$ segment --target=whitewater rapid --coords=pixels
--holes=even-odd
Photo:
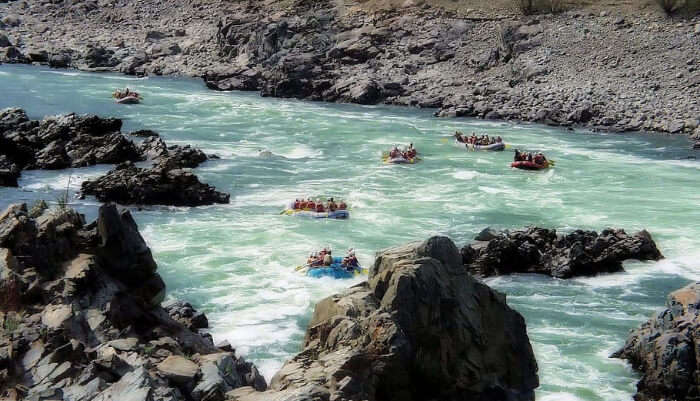
[[[152,207],[131,210],[154,253],[171,297],[183,298],[207,313],[215,340],[227,340],[242,354],[257,364],[268,380],[287,358],[298,352],[315,302],[360,280],[310,279],[293,271],[313,249],[330,245],[337,254],[353,246],[362,264],[371,265],[375,250],[439,234],[449,236],[461,246],[484,227],[513,228],[534,224],[565,230],[621,227],[631,231],[647,228],[654,236],[667,259],[653,263],[627,262],[625,273],[570,280],[524,275],[487,279],[488,284],[507,294],[509,304],[524,315],[540,369],[539,400],[631,400],[638,377],[625,363],[607,357],[623,344],[627,333],[661,308],[667,293],[700,278],[700,205],[699,163],[691,159],[686,138],[635,134],[617,135],[487,121],[433,118],[429,110],[375,106],[341,105],[263,98],[254,93],[224,93],[208,91],[198,79],[142,78],[2,65],[0,69],[0,107],[19,106],[34,118],[65,112],[94,113],[124,118],[124,131],[153,128],[171,144],[191,144],[219,157],[195,170],[201,180],[231,194],[231,204],[196,208]],[[0,209],[12,202],[53,201],[67,185],[74,194],[81,180],[102,175],[111,166],[97,166],[83,169],[23,172],[19,189],[0,188]],[[477,153],[455,148],[449,136],[456,130],[500,135],[515,149],[544,151],[557,167],[543,172],[525,172],[509,168],[513,152]],[[279,215],[289,200],[308,195],[342,197],[353,207],[348,221],[317,221]],[[392,145],[411,142],[421,151],[423,162],[406,167],[381,164],[381,153]],[[142,105],[115,105],[110,97],[112,90],[126,85],[144,95]],[[99,204],[92,198],[71,203],[92,219]],[[272,151],[272,157],[258,157],[263,148]]]

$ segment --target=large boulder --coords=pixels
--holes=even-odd
[[[555,230],[536,227],[530,227],[525,229],[495,233],[491,232],[487,236],[480,234],[478,238],[485,240],[466,245],[461,250],[464,264],[471,273],[483,276],[488,276],[518,273],[538,273],[560,278],[568,278],[576,276],[588,276],[604,273],[618,272],[623,270],[622,262],[629,259],[644,260],[657,260],[664,258],[649,233],[645,229],[631,236],[621,229],[606,229],[599,234],[593,231],[576,230],[565,235],[559,235]]]
[[[82,194],[87,195],[93,195],[102,202],[114,202],[127,205],[132,204],[161,204],[179,206],[197,206],[229,202],[230,195],[217,191],[214,187],[200,182],[196,176],[186,169],[174,168],[166,162],[147,169],[135,167],[133,164],[123,163],[103,176],[93,180],[82,182]]]
[[[628,360],[635,369],[644,373],[638,384],[635,399],[639,401],[665,400],[691,400],[700,398],[700,316],[700,282],[696,282],[669,294],[666,304],[666,309],[659,313],[639,328],[631,332],[623,348],[612,356]]]
[[[534,390],[538,385],[537,366],[522,316],[507,306],[505,296],[480,283],[463,270],[459,249],[446,237],[433,237],[424,242],[389,249],[379,253],[367,281],[321,301],[317,304],[306,334],[303,351],[286,363],[271,381],[272,392],[257,394],[242,390],[232,393],[241,400],[278,399],[363,400],[534,400]]]

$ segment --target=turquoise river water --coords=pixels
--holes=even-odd
[[[222,157],[195,170],[201,179],[231,194],[231,204],[196,208],[149,207],[132,211],[156,258],[170,296],[185,299],[207,313],[215,340],[228,340],[270,378],[286,359],[298,352],[315,302],[360,280],[311,279],[293,271],[315,247],[332,246],[337,253],[354,246],[363,265],[371,265],[375,250],[439,234],[451,236],[460,246],[485,227],[514,228],[535,224],[566,230],[622,227],[630,231],[646,228],[653,234],[666,258],[656,263],[627,262],[625,273],[566,281],[531,274],[488,279],[486,283],[507,294],[509,304],[524,315],[540,369],[539,400],[632,400],[638,375],[623,362],[607,357],[624,343],[627,333],[662,307],[667,293],[700,278],[700,163],[689,159],[688,141],[681,137],[604,134],[545,127],[463,119],[436,119],[429,110],[375,106],[342,105],[262,98],[255,93],[220,93],[207,90],[200,80],[130,77],[1,65],[0,70],[0,107],[22,106],[32,118],[67,112],[90,113],[124,118],[124,131],[146,128],[159,132],[169,144],[191,144]],[[82,169],[24,172],[18,189],[0,187],[0,209],[10,203],[55,199],[68,184],[75,193],[81,180],[107,172],[109,165]],[[545,172],[526,172],[509,168],[512,152],[472,153],[456,148],[447,138],[455,129],[501,135],[516,148],[543,151],[558,164]],[[328,195],[346,199],[352,207],[351,219],[344,221],[317,221],[278,215],[288,200],[307,195]],[[413,166],[387,166],[380,163],[380,153],[392,145],[413,142],[425,159]],[[116,105],[109,97],[114,88],[128,86],[145,95],[142,105]],[[98,202],[89,198],[72,205],[94,219]],[[258,149],[271,149],[273,157],[258,158]]]

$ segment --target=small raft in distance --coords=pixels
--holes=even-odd
[[[543,164],[539,164],[534,162],[528,161],[517,161],[511,163],[511,167],[526,170],[539,170],[546,169],[550,167],[550,163],[551,162],[547,161]]]
[[[462,142],[455,140],[454,143],[457,147],[464,148],[468,150],[477,151],[502,151],[506,149],[506,144],[502,142],[488,145],[475,145]]]

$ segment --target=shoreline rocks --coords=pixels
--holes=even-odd
[[[639,328],[631,332],[623,348],[611,356],[627,360],[634,368],[643,374],[637,385],[636,401],[649,401],[662,399],[685,400],[696,399],[700,394],[700,354],[698,346],[700,342],[700,282],[696,282],[671,293],[667,298],[666,309],[657,314]]]
[[[303,350],[284,365],[271,381],[269,391],[260,393],[245,387],[231,391],[230,398],[240,401],[295,399],[333,400],[466,400],[481,399],[495,401],[534,400],[534,390],[538,385],[537,366],[522,316],[507,306],[505,296],[477,281],[463,269],[458,248],[447,237],[432,237],[426,241],[388,249],[379,253],[367,281],[318,302],[306,334]]]
[[[462,11],[459,2],[449,6],[432,1],[407,3],[400,7],[374,7],[370,1],[349,5],[324,0],[316,3],[273,1],[267,3],[214,1],[200,4],[179,0],[167,5],[153,1],[117,6],[112,4],[59,6],[31,0],[0,4],[0,10],[19,17],[4,28],[6,37],[0,41],[0,62],[35,63],[93,71],[112,71],[136,75],[182,75],[203,77],[207,87],[217,90],[252,90],[270,96],[368,104],[382,103],[438,109],[436,115],[531,122],[567,127],[576,126],[615,132],[646,131],[700,135],[700,107],[694,96],[700,84],[697,55],[700,51],[697,31],[700,15],[669,18],[659,9],[631,5],[599,13],[583,7],[552,15],[520,16],[484,3]],[[72,33],[78,31],[92,33],[89,41],[78,40]]]
[[[70,209],[39,210],[30,214],[25,205],[12,205],[0,214],[0,379],[0,399],[124,400],[202,400],[223,401],[225,393],[242,386],[265,391],[266,383],[255,367],[236,355],[230,348],[217,348],[208,334],[200,329],[207,327],[205,316],[196,319],[196,324],[183,324],[183,317],[203,316],[184,303],[170,302],[165,310],[160,304],[165,295],[165,286],[157,271],[157,266],[129,211],[120,211],[111,204],[101,206],[95,223],[85,224],[83,216]]]
[[[113,118],[103,118],[93,115],[81,115],[71,114],[46,117],[41,120],[30,120],[22,109],[14,108],[0,110],[0,186],[17,186],[21,170],[38,169],[56,169],[84,167],[99,164],[117,164],[117,167],[98,179],[84,182],[82,186],[83,194],[95,195],[102,202],[114,201],[123,204],[159,204],[181,206],[197,206],[218,203],[228,203],[230,195],[216,191],[213,187],[201,182],[189,170],[214,157],[209,157],[200,150],[190,146],[168,145],[153,131],[137,131],[134,135],[146,137],[141,143],[136,144],[121,132],[122,120]],[[137,168],[132,162],[151,160],[154,165],[149,168]]]
[[[649,233],[645,229],[631,236],[621,229],[606,229],[599,234],[594,231],[577,230],[564,235],[558,234],[555,230],[536,227],[530,227],[524,229],[498,232],[487,228],[477,236],[477,241],[462,248],[461,253],[464,265],[470,273],[483,277],[519,273],[534,273],[543,274],[558,278],[569,278],[579,276],[589,276],[623,271],[622,262],[628,259],[645,260],[657,260],[664,258]]]

